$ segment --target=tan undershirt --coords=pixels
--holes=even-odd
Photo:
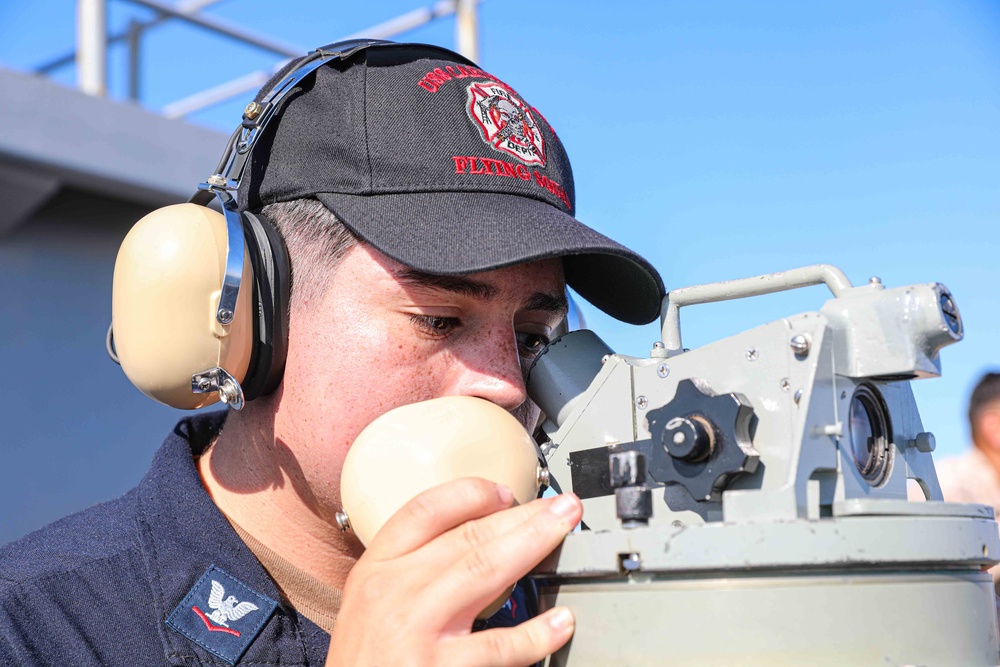
[[[228,517],[226,517],[236,532],[272,578],[285,598],[295,609],[328,633],[332,634],[342,597],[342,590],[327,585],[300,569],[259,541]]]

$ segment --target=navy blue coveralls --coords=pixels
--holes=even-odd
[[[138,486],[123,496],[58,521],[0,549],[0,665],[246,665],[255,667],[324,665],[330,636],[283,601],[273,581],[235,532],[204,490],[194,462],[221,427],[224,412],[182,420],[154,457],[151,468]],[[534,593],[519,584],[509,603],[486,622],[487,627],[516,625],[536,613]]]

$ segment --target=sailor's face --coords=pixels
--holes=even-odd
[[[313,302],[298,302],[291,312],[288,357],[276,418],[276,435],[292,453],[314,497],[314,509],[329,519],[339,506],[339,476],[345,454],[360,431],[378,416],[398,406],[442,396],[465,395],[487,399],[511,412],[529,426],[537,416],[537,410],[527,398],[523,372],[567,311],[561,261],[554,258],[487,272],[455,277],[435,277],[415,272],[362,243],[341,260],[325,293]]]

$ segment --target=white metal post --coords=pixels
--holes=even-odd
[[[459,52],[474,62],[479,63],[478,17],[477,12],[478,0],[456,0],[456,40]]]
[[[87,94],[97,96],[106,96],[106,0],[77,0],[77,77],[79,90]]]

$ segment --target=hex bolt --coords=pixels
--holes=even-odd
[[[668,365],[664,363],[662,363],[657,366],[657,373],[660,378],[665,378],[670,374],[670,369]]]
[[[252,102],[245,107],[244,114],[248,120],[253,120],[257,118],[263,110],[263,108],[258,102]]]
[[[801,357],[807,356],[810,350],[810,343],[808,338],[801,334],[797,334],[790,339],[789,343],[792,350],[796,356]]]
[[[647,473],[645,456],[640,452],[631,450],[612,453],[608,457],[610,483],[614,490],[616,501],[616,513],[624,528],[628,529],[647,525],[652,513],[652,492],[645,485]]]
[[[634,486],[644,484],[647,472],[645,457],[641,452],[631,451],[617,452],[609,455],[609,477],[612,488],[618,488],[625,486]]]

